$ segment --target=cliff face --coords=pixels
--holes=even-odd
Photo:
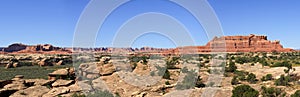
[[[283,47],[278,40],[272,41],[268,40],[267,37],[268,36],[259,36],[252,34],[248,35],[250,36],[230,36],[216,37],[210,41],[204,46],[196,46],[180,47],[175,49],[169,50],[163,53],[171,53],[175,54],[186,53],[194,53],[196,52],[200,53],[217,52],[290,52],[295,51],[295,50],[287,48],[283,48]]]
[[[217,37],[215,38],[206,45],[207,48],[224,49],[224,46],[227,52],[275,52],[273,51],[282,52],[288,52],[293,50],[291,49],[283,48],[283,47],[278,40],[272,41],[268,40],[267,37],[268,36],[258,36],[251,34],[248,36],[233,36]]]

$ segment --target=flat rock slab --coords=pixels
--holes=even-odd
[[[34,83],[35,86],[39,85],[43,86],[51,84],[53,81],[52,80],[38,79],[26,79],[25,82],[28,83]]]
[[[16,92],[9,97],[42,97],[42,95],[43,95],[50,91],[51,90],[44,86],[32,86],[34,87],[30,87],[24,90],[21,90]]]
[[[70,93],[70,89],[66,87],[57,87],[59,88],[54,88],[49,91],[49,92],[42,96],[43,97],[54,97],[59,95],[64,94]]]
[[[68,86],[72,84],[74,81],[75,80],[65,80],[59,79],[55,81],[52,85],[54,87],[64,86]]]

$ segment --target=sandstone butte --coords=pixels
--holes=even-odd
[[[203,46],[191,46],[179,47],[172,49],[153,48],[149,47],[144,47],[139,49],[127,48],[96,48],[92,49],[93,51],[98,52],[104,52],[111,53],[115,51],[119,51],[131,53],[134,52],[141,52],[153,54],[179,54],[194,53],[192,54],[199,53],[220,52],[295,52],[298,50],[294,50],[289,48],[283,48],[283,47],[278,40],[272,41],[268,40],[266,36],[262,36],[251,34],[247,36],[228,36],[216,37],[214,38],[205,45]],[[10,45],[6,48],[0,48],[1,53],[5,53],[3,54],[10,53],[15,54],[30,53],[51,54],[69,54],[73,52],[81,51],[90,50],[90,48],[65,48],[55,47],[49,44],[39,45],[26,45],[18,43]]]
[[[215,52],[295,52],[297,51],[289,48],[283,48],[283,47],[278,40],[272,41],[268,40],[267,37],[268,36],[260,36],[252,34],[248,35],[250,36],[231,36],[215,37],[204,46],[192,46],[180,47],[164,52],[165,53],[176,53],[174,54],[183,53],[193,53],[198,52],[196,53]]]

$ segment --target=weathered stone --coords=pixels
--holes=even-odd
[[[49,59],[45,58],[43,59],[39,62],[38,63],[39,66],[48,66],[52,65],[52,63],[47,61],[49,61]]]
[[[22,90],[16,92],[12,95],[9,97],[43,97],[41,96],[45,94],[49,91],[51,90],[44,86],[32,86],[34,87],[29,87],[29,88]]]
[[[13,63],[13,67],[15,68],[18,67],[19,64],[17,63]]]
[[[40,85],[43,86],[50,85],[53,81],[52,80],[38,79],[27,79],[24,81],[28,84],[29,83],[33,83],[34,86]]]
[[[103,65],[99,65],[101,66],[97,68],[99,68],[100,75],[109,75],[113,74],[116,70],[116,67],[112,64],[101,64]]]
[[[24,75],[17,75],[11,80],[19,80],[24,78]]]
[[[82,63],[84,64],[80,64],[78,72],[79,75],[77,76],[82,76],[88,78],[92,78],[97,77],[101,74],[99,74],[99,70],[97,68],[97,63]]]
[[[7,63],[5,67],[6,69],[14,67],[13,66],[13,64],[11,63]]]
[[[65,68],[67,69],[59,69],[53,72],[48,74],[48,80],[54,80],[58,78],[59,79],[64,79],[68,77],[69,72],[69,68]]]
[[[59,79],[55,81],[52,85],[54,87],[64,86],[68,86],[72,84],[74,81],[72,80],[65,80]]]
[[[43,97],[54,97],[62,94],[66,94],[70,92],[70,89],[66,87],[56,87],[58,88],[53,88],[47,93],[42,96]]]
[[[57,65],[64,65],[63,62],[63,60],[60,60],[60,61],[55,64]]]

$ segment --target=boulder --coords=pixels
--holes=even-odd
[[[55,64],[57,65],[64,65],[63,62],[63,60],[60,60],[60,61]]]
[[[38,63],[39,66],[48,66],[52,65],[52,63],[47,61],[49,61],[49,59],[45,58],[43,59],[39,62]]]
[[[15,68],[19,66],[19,63],[15,62],[17,63],[13,63],[13,67]]]
[[[11,63],[7,63],[5,67],[6,69],[14,67],[13,66],[13,64]]]
[[[99,65],[101,66],[97,68],[99,68],[100,75],[110,75],[114,73],[115,71],[116,73],[116,67],[112,64],[101,64],[103,65]]]
[[[69,69],[59,69],[49,74],[58,75],[67,75],[69,73],[68,70]]]

